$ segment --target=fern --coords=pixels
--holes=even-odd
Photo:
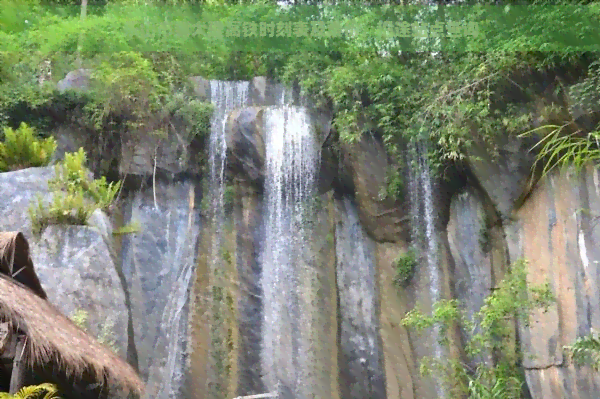
[[[43,384],[31,386],[24,387],[20,390],[14,395],[9,394],[4,392],[0,393],[0,399],[61,399],[58,395],[58,388],[53,384],[47,383],[43,383]]]
[[[47,166],[51,157],[56,149],[56,141],[51,137],[42,140],[37,138],[34,130],[25,123],[21,123],[20,127],[16,130],[9,128],[4,128],[4,142],[0,143],[0,172],[12,171],[32,167]]]
[[[542,172],[542,177],[546,176],[553,170],[558,167],[563,169],[569,166],[574,166],[576,170],[580,170],[588,163],[600,160],[600,131],[589,132],[586,136],[581,136],[581,131],[565,134],[564,131],[569,123],[560,126],[556,125],[548,125],[523,133],[519,137],[531,135],[540,130],[551,130],[535,145],[530,149],[533,150],[539,147],[539,152],[536,157],[534,169],[543,161],[544,165]]]
[[[47,206],[39,196],[37,202],[30,205],[29,211],[33,232],[38,235],[47,225],[60,224],[85,225],[94,211],[98,209],[105,210],[112,204],[121,186],[121,182],[108,183],[105,178],[93,179],[90,172],[85,166],[87,156],[81,147],[78,152],[65,154],[64,160],[55,167],[56,176],[48,182],[49,187],[53,194],[52,201]]]

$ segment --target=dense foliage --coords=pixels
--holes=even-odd
[[[538,286],[527,286],[526,261],[519,261],[514,264],[495,290],[486,298],[480,310],[470,318],[457,300],[442,300],[434,304],[432,315],[427,315],[416,309],[409,312],[403,320],[403,324],[421,333],[437,325],[440,329],[440,338],[442,346],[458,345],[457,338],[451,331],[457,325],[467,332],[468,338],[465,349],[467,359],[454,359],[424,358],[421,363],[421,372],[427,375],[434,373],[442,377],[453,397],[462,398],[466,395],[472,399],[505,398],[522,398],[521,388],[524,383],[520,368],[522,357],[519,346],[515,344],[515,322],[528,324],[530,312],[538,308],[546,309],[554,299],[548,283]]]

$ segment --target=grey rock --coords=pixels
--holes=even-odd
[[[199,100],[204,101],[209,101],[211,92],[210,85],[210,81],[202,77],[198,76],[190,77],[189,76],[188,80],[192,88],[193,93]]]
[[[32,242],[32,258],[41,282],[47,293],[50,301],[65,314],[70,317],[80,310],[87,312],[89,332],[99,339],[104,335],[113,340],[118,353],[124,357],[127,349],[127,328],[129,316],[122,284],[120,280],[108,246],[102,236],[91,228],[82,226],[50,226],[44,230],[40,239]]]
[[[288,103],[293,100],[290,98],[290,92],[282,84],[274,82],[265,77],[259,76],[260,77],[255,77],[250,81],[249,92],[249,105],[254,106],[270,106],[281,105],[285,102]],[[283,97],[287,94],[286,98]]]
[[[172,398],[178,394],[186,372],[188,347],[188,317],[189,291],[195,266],[196,248],[199,232],[199,214],[195,207],[195,189],[193,183],[167,183],[159,181],[156,186],[156,207],[152,187],[143,188],[125,202],[125,223],[136,222],[142,226],[140,232],[124,236],[122,254],[122,269],[131,304],[135,346],[137,350],[140,373],[147,382],[146,397],[160,399]]]
[[[170,130],[167,137],[163,139],[153,136],[146,137],[144,140],[132,140],[126,141],[122,147],[122,153],[120,159],[119,170],[121,175],[131,174],[135,175],[150,176],[154,174],[155,170],[162,172],[167,172],[173,174],[177,174],[189,172],[194,173],[198,171],[198,165],[193,164],[190,159],[190,148],[193,138],[187,133],[183,127],[179,127],[176,131]]]
[[[228,160],[227,165],[230,172],[239,179],[245,179],[260,186],[264,179],[265,149],[263,122],[264,109],[259,107],[254,107],[233,111],[230,115],[226,132],[226,137],[228,153]]]
[[[106,240],[112,239],[113,228],[112,223],[108,216],[100,209],[96,209],[92,214],[88,220],[88,226],[94,229]]]
[[[468,149],[468,160],[477,179],[504,219],[510,219],[514,210],[519,206],[532,187],[532,167],[535,161],[535,154],[529,153],[533,143],[520,139],[505,137],[498,142],[499,152],[498,156],[495,160],[482,146],[476,143]]]
[[[339,373],[341,394],[341,398],[356,399],[371,398],[375,399],[386,398],[383,358],[379,333],[378,307],[379,298],[376,266],[374,253],[375,249],[374,244],[364,233],[359,221],[356,209],[349,199],[345,199],[338,203],[338,212],[340,220],[336,228],[337,280],[339,300],[340,323],[339,327]]]
[[[92,70],[90,69],[78,69],[68,73],[64,79],[60,80],[57,84],[57,89],[62,93],[68,90],[79,90],[86,91],[89,87]]]
[[[482,199],[472,188],[452,197],[450,208],[450,215],[447,227],[449,247],[454,263],[454,280],[456,296],[470,318],[483,306],[484,300],[491,292],[493,282],[492,278],[494,274],[490,250],[491,238],[486,213]],[[491,363],[491,353],[485,353],[475,359],[479,363],[485,361]],[[466,336],[470,338],[473,334],[478,332],[465,331]]]
[[[50,199],[50,195],[47,182],[54,176],[54,170],[51,166],[41,168],[31,168],[12,172],[0,173],[0,230],[7,231],[21,231],[29,241],[32,238],[31,223],[28,213],[28,209],[31,203],[37,201],[38,194],[47,203]]]
[[[408,237],[410,229],[408,221],[408,209],[400,200],[386,199],[380,199],[380,193],[386,186],[386,179],[389,168],[393,166],[388,157],[382,143],[370,134],[365,134],[360,141],[351,145],[344,145],[342,152],[344,167],[348,173],[352,176],[354,192],[358,207],[361,223],[374,239],[381,242],[395,242]]]

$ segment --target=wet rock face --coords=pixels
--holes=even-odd
[[[46,228],[40,238],[32,242],[32,258],[41,282],[48,295],[48,300],[67,316],[73,316],[78,311],[86,311],[88,318],[89,333],[107,343],[112,342],[118,353],[125,359],[127,347],[128,310],[125,303],[125,297],[122,284],[116,270],[109,247],[100,233],[89,227],[83,226],[51,226]]]
[[[156,187],[144,187],[125,202],[125,223],[137,222],[141,227],[140,232],[124,236],[122,248],[122,270],[131,304],[134,343],[137,351],[140,372],[147,382],[146,398],[169,398],[179,394],[187,368],[189,292],[195,267],[196,249],[199,232],[199,219],[195,199],[195,186],[193,182],[179,183],[158,181]]]
[[[365,134],[360,142],[350,145],[346,145],[343,149],[345,166],[353,181],[355,198],[357,202],[360,219],[363,226],[374,239],[381,242],[396,242],[402,239],[407,239],[410,229],[407,207],[399,201],[389,198],[381,199],[380,194],[387,184],[386,180],[391,164],[382,143],[371,135]]]
[[[563,355],[563,346],[572,344],[577,337],[589,334],[591,329],[598,329],[600,325],[600,294],[598,290],[600,254],[597,248],[600,237],[600,227],[594,222],[596,215],[600,214],[600,187],[596,168],[590,168],[580,175],[566,172],[553,175],[539,182],[536,188],[517,214],[519,222],[514,228],[520,244],[512,250],[511,258],[522,257],[528,261],[528,281],[532,284],[541,284],[548,282],[556,299],[546,314],[539,311],[534,313],[529,327],[521,326],[521,336],[527,382],[533,398],[595,398],[600,388],[600,376],[586,367],[574,368]]]
[[[227,165],[231,174],[237,178],[246,180],[257,187],[261,187],[264,179],[265,152],[264,131],[264,109],[260,107],[253,107],[234,111],[230,115],[226,132],[226,137],[228,153],[228,160]]]
[[[354,207],[350,200],[344,199],[338,206],[339,222],[336,229],[337,279],[340,315],[339,334],[339,372],[341,397],[354,399],[369,398],[386,398],[384,373],[382,369],[383,359],[381,352],[378,313],[378,290],[374,243],[364,234]]]

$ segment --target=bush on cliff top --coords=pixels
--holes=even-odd
[[[3,129],[4,133],[4,141],[0,143],[0,172],[12,171],[32,167],[39,167],[48,165],[53,154],[56,148],[56,141],[51,137],[45,139],[41,139],[36,136],[34,129],[30,127],[25,123],[21,123],[20,127],[15,130],[9,127]]]

